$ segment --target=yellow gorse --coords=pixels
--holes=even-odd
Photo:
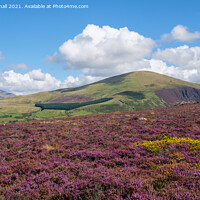
[[[194,140],[196,139],[186,138],[170,137],[164,136],[163,139],[159,140],[151,141],[147,141],[145,140],[139,143],[140,142],[133,143],[137,146],[142,146],[146,147],[149,151],[154,152],[158,151],[159,150],[163,149],[163,145],[164,146],[168,144],[172,144],[184,142],[189,142],[189,143],[191,146],[190,150],[196,150],[200,149],[200,140],[198,139]]]

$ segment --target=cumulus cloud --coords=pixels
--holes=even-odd
[[[178,25],[176,26],[175,26],[171,32],[172,33],[166,34],[165,33],[162,37],[162,40],[165,41],[176,40],[184,42],[184,41],[187,42],[185,41],[190,41],[200,38],[200,32],[197,32],[197,31],[193,33],[189,32],[187,27],[182,25]]]
[[[4,60],[5,58],[5,57],[0,50],[0,60]]]
[[[92,83],[100,80],[106,77],[99,77],[98,75],[98,77],[86,75],[81,75],[77,77],[69,76],[67,77],[61,85],[61,88],[67,88],[76,87]]]
[[[153,55],[153,59],[158,60],[162,60],[162,62],[172,63],[172,65],[170,73],[169,74],[170,67],[168,66],[163,72],[164,74],[169,73],[168,75],[170,75],[174,77],[179,78],[183,80],[194,82],[200,82],[200,47],[198,46],[194,47],[190,47],[186,45],[185,45],[174,48],[167,48],[163,50],[158,49]]]
[[[64,57],[67,63],[67,69],[81,69],[87,71],[92,70],[94,75],[99,76],[98,75],[102,76],[102,74],[96,73],[94,74],[94,69],[100,70],[104,71],[104,75],[111,75],[110,71],[111,72],[120,67],[121,68],[125,65],[130,65],[131,63],[139,61],[146,57],[150,56],[155,43],[152,39],[145,37],[133,31],[129,31],[127,27],[118,29],[112,28],[109,26],[103,26],[102,28],[98,26],[90,24],[84,29],[82,33],[78,35],[71,40],[66,41],[59,49],[60,52]]]
[[[48,73],[44,73],[39,69],[35,69],[24,74],[18,73],[12,70],[8,71],[3,72],[5,73],[0,73],[0,89],[9,92],[11,92],[17,95],[24,95],[38,92],[47,91],[63,88],[77,87],[97,81],[105,77],[98,77],[83,75],[77,76],[79,77],[68,76],[63,82],[57,79]]]
[[[8,71],[5,72],[0,74],[0,88],[3,90],[7,91],[12,92],[15,94],[20,95],[29,94],[37,92],[50,90],[59,88],[61,84],[61,81],[57,80],[52,76],[48,73],[43,73],[40,68],[36,70],[33,70],[25,74],[17,73],[12,70]]]
[[[141,68],[140,70],[150,71],[158,73],[163,74],[176,78],[181,79],[186,81],[195,82],[200,82],[200,69],[198,68],[186,68],[172,65],[168,65],[167,63],[162,60],[156,59],[155,59],[146,60],[146,62],[145,67]]]
[[[190,47],[186,45],[175,48],[168,48],[164,50],[157,49],[159,50],[153,54],[153,58],[154,58],[166,61],[174,64],[185,69],[189,69],[188,70],[193,68],[196,69],[196,68],[200,68],[200,47],[196,46],[197,47]]]
[[[93,81],[98,79],[134,71],[147,70],[156,72],[190,81],[200,81],[200,78],[198,78],[200,62],[200,47],[190,47],[186,45],[175,48],[170,48],[163,50],[158,49],[152,56],[152,49],[156,46],[154,41],[150,38],[147,38],[133,31],[128,30],[128,27],[117,29],[107,26],[100,27],[95,25],[90,24],[79,34],[72,39],[65,42],[59,47],[59,53],[55,53],[52,57],[49,57],[49,61],[57,63],[65,61],[66,63],[66,69],[79,69],[84,73],[84,77],[69,77],[65,81],[66,85],[73,87],[82,84],[89,83],[92,77]],[[200,33],[198,32],[190,33],[185,26],[179,25],[172,30],[170,34],[165,34],[162,39],[169,40],[190,41],[200,37]]]
[[[144,68],[148,65],[148,63],[146,59],[142,59],[138,61],[137,61],[121,63],[121,64],[114,66],[111,68],[91,68],[83,69],[83,72],[87,75],[95,76],[96,77],[100,76],[101,77],[106,77],[118,75],[125,73],[131,72],[134,71],[142,70]]]
[[[7,70],[15,70],[13,69],[18,70],[28,70],[28,66],[26,64],[22,63],[22,64],[13,65],[7,66],[4,68]]]

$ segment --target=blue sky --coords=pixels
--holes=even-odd
[[[8,1],[3,0],[0,5],[9,4],[25,5],[40,4],[49,5],[60,4],[88,5],[90,8],[80,9],[0,9],[0,89],[19,94],[26,94],[55,89],[63,87],[73,87],[89,83],[110,76],[131,71],[140,70],[149,70],[194,82],[200,82],[200,26],[199,22],[200,16],[200,0],[147,0],[93,0],[23,0]],[[129,40],[131,45],[125,46]],[[98,34],[100,38],[95,39]],[[74,38],[79,35],[78,39]],[[87,57],[89,53],[91,57]]]

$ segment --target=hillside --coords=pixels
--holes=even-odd
[[[73,116],[90,114],[123,111],[161,107],[177,104],[183,102],[200,102],[200,84],[191,83],[187,82],[167,76],[151,72],[143,71],[139,72],[134,72],[112,77],[95,83],[75,88],[61,89],[49,92],[45,92],[24,96],[20,96],[7,99],[0,99],[0,122],[5,122],[29,120],[38,119],[53,118],[65,116]],[[35,104],[49,104],[51,103],[55,104],[64,103],[79,103],[79,107],[69,110],[50,110],[46,109],[41,111],[40,107],[35,107]],[[88,105],[94,101],[101,101],[102,98],[110,98],[110,100],[105,102]],[[81,106],[84,101],[85,103]]]
[[[0,147],[0,199],[77,199],[100,200],[137,199],[144,200],[149,199],[164,200],[168,199],[185,200],[200,200],[200,131],[199,127],[200,123],[200,103],[195,103],[163,108],[123,112],[119,113],[99,114],[84,116],[72,117],[38,121],[11,123],[0,125],[0,136],[1,140]]]

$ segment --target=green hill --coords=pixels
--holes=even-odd
[[[19,96],[6,99],[0,99],[0,122],[6,123],[5,122],[52,118],[67,116],[73,116],[100,113],[123,111],[139,109],[146,109],[166,106],[183,102],[192,102],[200,100],[200,84],[191,83],[156,73],[144,71],[138,71],[108,78],[98,82],[91,84],[75,88],[61,89],[49,92],[43,92],[35,94],[23,96]],[[50,104],[78,103],[78,107],[70,110],[57,110],[45,109],[41,111],[41,107],[35,107],[35,104]],[[101,102],[103,98],[109,98],[109,100]],[[49,105],[45,107],[49,109]],[[90,102],[94,102],[91,105]]]

